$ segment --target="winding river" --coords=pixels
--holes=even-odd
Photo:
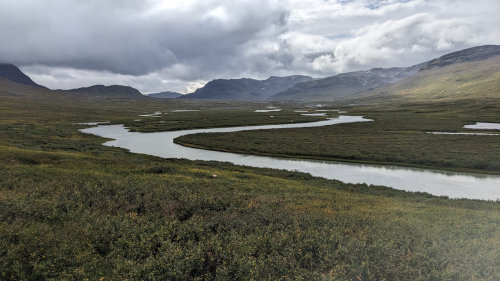
[[[346,123],[372,121],[359,116],[339,116],[339,117],[317,122],[273,125],[249,126],[223,128],[201,129],[148,133],[130,132],[122,125],[101,125],[81,130],[82,132],[113,139],[103,145],[125,148],[132,152],[153,155],[165,158],[183,158],[191,160],[222,161],[230,162],[234,164],[255,167],[282,169],[309,173],[314,176],[338,180],[348,183],[364,183],[374,185],[382,185],[402,190],[418,192],[425,192],[435,195],[453,198],[463,198],[487,200],[500,200],[500,176],[476,174],[394,166],[359,164],[340,162],[295,159],[247,155],[191,148],[182,146],[174,143],[174,139],[180,136],[198,133],[225,132],[233,132],[247,130],[314,127]]]

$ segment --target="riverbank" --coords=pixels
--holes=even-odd
[[[500,143],[498,135],[437,135],[427,133],[444,131],[449,132],[478,131],[464,128],[465,125],[481,121],[498,122],[500,110],[493,102],[487,107],[480,105],[431,105],[427,107],[414,105],[377,109],[351,108],[351,114],[362,114],[375,122],[345,124],[337,126],[281,130],[277,131],[260,131],[181,136],[175,142],[188,146],[207,149],[258,155],[340,161],[375,164],[396,165],[488,174],[500,175]]]
[[[214,148],[182,141],[189,138],[186,135],[186,139],[181,137],[174,139],[174,143],[183,146],[203,150],[208,150],[230,153],[235,153],[239,154],[260,156],[280,158],[287,158],[301,160],[309,160],[326,161],[344,163],[363,164],[394,167],[392,166],[423,169],[447,172],[458,172],[487,175],[500,175],[500,171],[486,171],[477,169],[457,168],[441,167],[422,165],[413,164],[401,162],[388,162],[364,160],[349,159],[317,156],[300,155],[292,155],[263,152],[242,150],[218,148]]]
[[[304,123],[216,128],[198,129],[178,131],[147,133],[131,132],[122,125],[102,125],[81,130],[82,132],[92,134],[114,140],[104,143],[104,145],[124,148],[132,152],[168,158],[180,158],[194,160],[229,162],[233,164],[254,167],[280,169],[309,173],[314,176],[337,180],[347,183],[363,183],[371,185],[381,185],[397,189],[414,192],[424,192],[439,196],[446,196],[452,198],[462,198],[488,200],[500,200],[500,194],[500,176],[489,176],[477,174],[439,171],[430,169],[418,169],[393,166],[386,166],[362,164],[350,164],[338,162],[310,161],[303,159],[290,160],[277,158],[220,152],[212,150],[195,149],[178,145],[174,141],[180,137],[192,135],[206,135],[210,133],[269,131],[288,129],[317,128],[359,123],[371,123],[371,119],[366,119],[360,116],[340,116],[328,120]]]

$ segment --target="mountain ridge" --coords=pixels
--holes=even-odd
[[[146,96],[153,98],[178,98],[183,96],[184,95],[177,92],[169,91],[163,91],[165,92],[153,93],[147,94]]]
[[[73,89],[67,90],[67,91],[75,94],[95,97],[114,98],[146,98],[146,96],[142,95],[138,90],[129,86],[117,85],[112,85],[108,86],[102,85],[92,85],[92,86]]]
[[[216,79],[209,82],[203,87],[198,89],[192,94],[185,95],[180,98],[197,99],[209,99],[259,101],[265,100],[271,96],[298,83],[313,80],[312,77],[301,75],[293,75],[284,77],[272,76],[264,80],[258,80],[249,78],[231,79]]]
[[[447,67],[476,62],[486,61],[491,60],[500,55],[500,45],[482,45],[453,52],[419,64],[408,67],[398,68],[374,68],[370,70],[344,73],[308,82],[300,83],[286,90],[271,97],[270,100],[309,101],[339,101],[353,100],[369,96],[373,96],[375,91],[379,96],[383,91],[377,91],[380,89],[392,89],[391,85],[397,84],[401,81],[408,84],[400,88],[407,88],[406,91],[410,91],[409,83],[415,77],[419,79],[427,72],[433,70],[433,75],[442,76],[439,72]],[[451,72],[447,72],[448,76],[452,77],[459,74]],[[472,73],[473,69],[461,69],[462,72],[468,72]],[[428,83],[432,83],[431,77],[424,78]],[[454,88],[460,88],[460,85],[452,83]],[[386,95],[390,95],[390,90],[386,90]],[[435,88],[439,88],[437,84]]]
[[[47,88],[34,82],[31,78],[24,73],[16,66],[12,64],[8,63],[0,63],[0,77],[4,78],[11,81],[21,84],[30,86],[38,88],[43,88],[47,89]]]
[[[415,65],[410,67],[374,68],[369,70],[343,73],[328,77],[307,82],[299,83],[284,91],[271,96],[269,100],[310,101],[321,101],[326,100],[330,101],[341,100],[347,97],[353,97],[365,91],[393,83],[418,72],[420,65]]]
[[[264,80],[259,80],[247,78],[233,79],[216,79],[209,82],[203,87],[190,94],[181,96],[177,93],[169,91],[147,95],[143,95],[136,89],[128,86],[118,85],[96,85],[68,90],[54,90],[54,92],[68,92],[86,98],[90,97],[101,98],[171,98],[237,100],[244,101],[311,101],[342,102],[360,99],[377,97],[380,102],[383,98],[392,99],[398,98],[403,99],[411,98],[414,102],[420,100],[425,96],[426,99],[444,99],[469,97],[473,95],[484,96],[500,95],[500,45],[482,45],[453,52],[425,62],[408,67],[374,68],[368,70],[343,73],[328,77],[316,79],[308,76],[298,75],[280,77],[272,76]],[[2,83],[8,88],[16,88],[15,84],[31,87],[50,90],[36,83],[16,66],[8,63],[0,63],[0,79],[4,79],[14,84]]]
[[[425,65],[419,71],[429,70],[436,67],[443,67],[451,64],[463,62],[477,61],[486,59],[490,58],[494,56],[500,55],[500,45],[482,45],[461,50],[446,54],[440,57],[431,60],[425,63]]]
[[[416,103],[434,101],[451,101],[481,99],[493,99],[500,98],[500,55],[481,60],[471,60],[423,70],[411,77],[406,78],[393,84],[366,92],[361,99],[370,100],[370,103],[376,103],[391,102],[395,101]]]

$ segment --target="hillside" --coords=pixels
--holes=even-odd
[[[91,97],[112,98],[145,98],[145,96],[140,93],[137,89],[128,86],[116,85],[107,86],[101,85],[95,85],[93,86],[80,88],[68,90],[68,91],[76,94],[83,95]]]
[[[28,100],[47,103],[57,103],[68,99],[79,100],[77,96],[68,92],[57,90],[51,90],[44,87],[37,87],[23,84],[15,82],[4,78],[0,78],[0,97],[5,106],[9,100],[23,99],[27,102]]]
[[[183,98],[202,99],[236,100],[256,101],[265,100],[277,93],[287,89],[298,83],[314,80],[313,78],[308,76],[294,75],[296,76],[278,77],[272,76],[265,80],[258,80],[246,78],[238,79],[218,79],[210,81],[203,87],[188,95],[183,96]]]
[[[463,62],[468,62],[485,60],[490,58],[496,56],[500,55],[500,45],[483,45],[462,50],[451,53],[432,60],[426,63],[420,70],[429,70],[438,67],[442,67]]]
[[[0,63],[0,77],[17,83],[34,87],[39,88],[45,88],[45,87],[38,84],[33,81],[30,77],[25,74],[16,66],[11,64],[5,63]]]
[[[451,101],[482,98],[500,98],[500,55],[496,57],[481,61],[477,61],[463,62],[421,71],[410,78],[401,81],[395,84],[372,91],[364,94],[373,102],[396,101],[414,102],[445,101]]]
[[[166,91],[164,92],[156,93],[152,93],[147,95],[148,97],[157,98],[177,98],[183,96],[182,94],[175,92],[170,91]]]
[[[408,68],[376,68],[366,71],[360,71],[340,74],[325,78],[307,82],[300,83],[284,91],[270,97],[271,100],[306,101],[336,101],[354,98],[362,95],[366,91],[393,83],[416,73],[422,65],[416,65]]]
[[[365,71],[351,72],[299,84],[269,98],[275,100],[311,101],[330,101],[341,102],[370,97],[371,102],[384,102],[388,100],[394,101],[398,99],[405,101],[423,102],[456,99],[498,97],[500,93],[500,46],[494,45],[486,45],[466,49],[448,54],[426,62],[406,68],[378,68]]]
[[[419,72],[412,76],[402,80],[394,84],[365,93],[365,96],[369,98],[372,102],[399,101],[410,102],[451,101],[482,98],[480,99],[500,98],[500,46],[482,46],[449,54],[434,60],[429,61]]]

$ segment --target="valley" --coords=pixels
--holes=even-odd
[[[389,278],[438,279],[461,277],[487,279],[496,272],[482,269],[497,267],[498,230],[500,223],[500,210],[498,202],[467,200],[452,200],[423,193],[411,193],[379,186],[345,183],[313,177],[303,173],[235,166],[227,163],[165,159],[128,152],[122,149],[102,146],[104,139],[79,132],[73,123],[82,119],[120,121],[124,118],[136,118],[135,103],[128,110],[122,103],[118,114],[109,111],[116,103],[100,102],[92,113],[76,112],[70,107],[30,104],[30,111],[19,115],[27,101],[16,103],[11,100],[9,109],[2,108],[0,155],[1,161],[1,259],[5,276],[17,279],[81,278],[140,279],[150,274],[166,279],[215,278],[245,278],[250,276],[259,279],[282,275],[285,270],[290,279],[355,278],[360,275],[368,279]],[[256,113],[248,109],[247,120],[240,123],[251,122]],[[218,118],[227,118],[228,113],[222,109]],[[296,249],[304,249],[308,254],[296,254]],[[447,270],[440,269],[446,262]]]
[[[342,102],[318,101],[233,100],[147,97],[130,87],[102,86],[84,87],[81,93],[37,87],[18,73],[13,77],[0,70],[0,143],[0,280],[9,280],[321,280],[497,280],[500,273],[500,204],[497,197],[478,196],[482,187],[494,191],[500,171],[499,131],[494,127],[480,131],[463,126],[479,123],[500,123],[500,101],[498,93],[498,55],[481,55],[483,48],[478,53],[447,57],[431,64],[429,68]],[[338,174],[345,176],[352,172],[341,167],[354,166],[362,172],[377,167],[386,174],[375,174],[375,179],[397,177],[426,187],[410,192],[381,183],[356,183],[297,170],[294,163],[300,158],[318,161],[338,161]],[[471,175],[461,185],[471,196],[438,193],[435,178],[424,182],[427,170],[446,179]],[[278,157],[286,164],[251,167],[252,154]],[[99,136],[86,133],[100,128],[115,128],[115,135],[102,132]],[[219,151],[231,152],[232,157],[240,157],[240,162],[228,163]],[[351,119],[360,121],[361,116],[374,121],[334,124],[334,120]],[[121,144],[119,138],[129,141],[137,137],[136,150]],[[491,135],[444,135],[431,132],[486,133]],[[186,130],[204,130],[219,132],[183,135]],[[230,131],[239,126],[258,126],[246,131]],[[182,157],[183,148],[191,152],[194,157]],[[398,169],[416,173],[412,176],[397,173]],[[171,144],[162,139],[161,134],[169,134]],[[83,123],[107,122],[100,127]],[[258,130],[263,125],[273,125],[272,129]],[[217,156],[202,159],[203,153]],[[150,135],[149,141],[138,138]],[[207,149],[201,152],[190,147]]]

